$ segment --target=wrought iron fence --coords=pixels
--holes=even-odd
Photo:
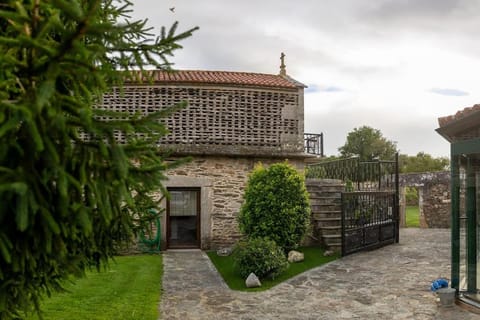
[[[394,160],[383,160],[361,161],[357,158],[343,159],[323,162],[307,166],[306,174],[307,178],[326,179],[335,179],[342,180],[345,184],[345,190],[342,194],[342,256],[355,252],[374,248],[399,241],[398,164],[398,153]]]
[[[394,213],[395,206],[394,199],[394,193],[389,191],[383,192],[366,192],[359,191],[355,192],[346,192],[342,193],[342,201],[344,212],[343,219],[345,228],[354,228],[366,225],[379,224],[379,223],[390,222],[395,218]]]
[[[346,184],[346,191],[381,191],[396,190],[396,183],[398,179],[398,154],[395,160],[383,160],[361,161],[357,158],[352,158],[321,162],[320,163],[307,166],[306,174],[307,178],[315,178],[320,179],[322,178],[343,180]]]
[[[323,150],[323,133],[318,134],[308,133],[304,133],[304,147],[305,153],[310,154],[318,155],[323,157],[324,153]]]

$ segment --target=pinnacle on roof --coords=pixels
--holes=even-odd
[[[280,58],[281,62],[279,75],[282,76],[287,76],[286,70],[286,66],[284,61],[285,55],[282,51]]]

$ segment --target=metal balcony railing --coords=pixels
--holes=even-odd
[[[304,149],[305,153],[310,154],[321,156],[323,157],[324,156],[323,143],[323,133],[318,134],[308,133],[304,133]]]

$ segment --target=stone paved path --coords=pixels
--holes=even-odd
[[[400,243],[369,252],[358,253],[338,260],[326,265],[309,271],[264,292],[251,293],[232,291],[225,284],[205,254],[200,251],[175,252],[167,251],[163,255],[164,266],[163,291],[161,307],[162,319],[204,319],[213,320],[242,319],[329,319],[410,319],[467,320],[480,319],[480,315],[471,313],[457,306],[447,308],[439,306],[435,295],[429,291],[431,281],[440,277],[450,277],[450,230],[401,229]]]

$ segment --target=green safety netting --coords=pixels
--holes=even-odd
[[[149,209],[149,213],[157,217],[150,222],[145,228],[140,231],[139,236],[139,248],[142,252],[147,253],[158,253],[161,249],[161,228],[160,217],[157,211],[153,209]],[[154,236],[154,230],[156,231]]]

